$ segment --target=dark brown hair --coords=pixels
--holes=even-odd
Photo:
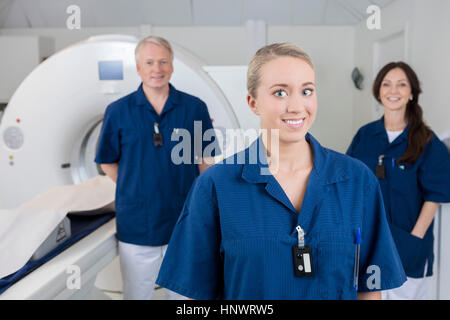
[[[382,68],[379,72],[373,84],[373,94],[376,100],[381,103],[380,95],[379,94],[381,85],[387,73],[393,69],[398,68],[402,69],[405,73],[408,79],[411,88],[412,100],[409,100],[406,109],[405,116],[408,126],[408,144],[405,153],[396,162],[414,163],[419,158],[423,151],[425,146],[432,138],[432,130],[423,122],[423,112],[418,102],[419,96],[422,92],[419,79],[413,69],[406,62],[391,62]]]

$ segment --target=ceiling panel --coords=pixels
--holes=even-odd
[[[38,0],[32,1],[26,0],[28,1],[22,1],[21,6],[23,9],[25,15],[29,21],[31,26],[35,28],[43,28],[47,27],[49,28],[66,27],[66,21],[69,16],[66,11],[69,6],[74,3],[73,1],[67,0],[63,0],[56,2],[42,1]],[[84,11],[81,11],[82,16]],[[13,1],[17,3],[17,0]]]
[[[25,13],[19,1],[15,1],[11,3],[9,7],[5,7],[4,11],[5,10],[7,10],[7,14],[4,18],[4,19],[0,24],[0,26],[22,27],[26,28],[31,26],[29,24],[27,21]]]
[[[370,0],[370,2],[381,7],[384,7],[388,5],[392,2],[394,1],[392,0]]]
[[[158,26],[183,26],[192,24],[191,17],[191,7],[190,0],[169,0],[159,1],[137,0],[79,0],[77,1],[70,1],[74,4],[78,2],[82,11],[82,17],[86,16],[84,24],[89,27],[100,27],[105,26],[109,27],[120,26],[135,26],[144,24],[148,24]]]
[[[1,22],[6,21],[7,17],[8,19],[9,14],[13,1],[14,0],[1,0],[0,3],[0,28],[1,26]]]
[[[271,0],[244,0],[243,14],[245,20],[263,20],[269,25],[287,25],[291,24],[292,0],[279,0],[275,1]]]
[[[328,0],[317,0],[313,1],[303,0],[297,0],[293,2],[292,19],[292,25],[320,25],[325,24],[324,15],[327,5]]]
[[[362,19],[367,16],[366,9],[371,5],[376,4],[374,1],[370,0],[339,0],[341,3],[341,5],[358,14],[360,19]]]
[[[164,26],[181,26],[192,25],[191,10],[191,0],[165,0],[155,1],[143,0],[146,7],[148,13],[151,18],[148,23],[153,25]],[[127,1],[129,6],[131,1]]]
[[[243,2],[242,0],[229,0],[225,1],[221,0],[192,0],[192,16],[194,25],[212,25],[235,26],[244,24],[245,22],[244,18],[242,14]]]
[[[396,0],[13,0],[0,0],[0,27],[9,28],[40,28],[44,27],[57,28],[65,28],[68,15],[65,11],[69,5],[78,5],[81,10],[81,22],[84,27],[125,27],[147,24],[155,26],[243,26],[247,20],[263,20],[269,25],[353,25],[367,17],[366,10],[370,4],[376,4],[382,7],[387,5]]]
[[[343,4],[342,1],[336,0],[328,0],[324,18],[324,24],[329,25],[334,25],[357,24],[361,20],[361,16],[352,8],[350,8]]]

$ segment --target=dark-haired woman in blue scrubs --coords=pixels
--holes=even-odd
[[[421,108],[418,102],[421,89],[417,75],[409,65],[403,62],[389,63],[379,71],[373,86],[373,96],[384,106],[384,115],[381,119],[366,125],[359,129],[348,150],[347,154],[362,161],[376,174],[382,190],[388,221],[408,279],[406,283],[400,288],[383,292],[383,299],[427,299],[427,277],[432,275],[434,257],[433,252],[433,219],[440,202],[450,202],[450,156],[446,147],[423,121]]]
[[[401,286],[406,278],[386,220],[380,188],[374,174],[361,162],[323,147],[308,132],[315,119],[317,106],[314,68],[308,55],[292,44],[282,43],[267,46],[260,49],[250,63],[247,78],[248,95],[247,101],[252,111],[259,116],[263,133],[249,148],[213,166],[199,177],[191,189],[171,238],[157,281],[160,285],[190,298],[205,299],[381,299],[380,291]]]

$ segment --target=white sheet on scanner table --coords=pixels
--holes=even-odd
[[[6,277],[23,267],[47,237],[69,212],[81,212],[85,214],[109,211],[114,209],[115,183],[106,176],[97,176],[81,184],[52,187],[36,197],[14,209],[0,210],[0,278]]]

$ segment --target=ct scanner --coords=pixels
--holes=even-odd
[[[140,79],[136,72],[134,53],[138,38],[127,36],[112,35],[93,37],[64,49],[50,57],[33,70],[22,83],[11,98],[0,123],[1,140],[0,145],[0,209],[13,208],[51,186],[77,184],[98,175],[102,171],[93,161],[104,110],[109,103],[137,89]],[[19,281],[1,295],[0,299],[56,299],[77,298],[91,296],[96,274],[112,261],[117,254],[115,234],[115,221],[112,220]],[[174,71],[171,82],[176,88],[199,97],[206,102],[215,130],[238,129],[240,125],[232,107],[223,93],[194,56],[174,44]],[[78,265],[82,271],[83,290],[68,289],[66,283],[68,276],[67,266]]]
[[[138,39],[128,36],[99,36],[71,46],[55,54],[38,66],[22,83],[13,95],[3,116],[0,126],[2,136],[0,148],[0,208],[11,208],[30,198],[40,191],[51,186],[78,183],[99,174],[99,169],[93,161],[95,154],[95,149],[105,107],[111,102],[137,89],[140,79],[136,72],[134,51]],[[181,48],[174,46],[175,55],[174,64],[174,71],[171,82],[176,88],[199,97],[207,104],[215,128],[239,128],[239,122],[225,96],[204,70],[196,58]]]

